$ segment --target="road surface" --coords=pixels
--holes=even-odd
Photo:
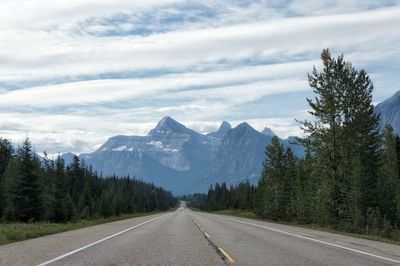
[[[231,264],[238,265],[400,265],[400,246],[313,230],[241,218],[195,212],[188,209],[184,209],[173,212],[135,218],[81,229],[15,243],[0,246],[0,265],[7,265],[227,265]]]

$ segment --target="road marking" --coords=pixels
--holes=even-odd
[[[328,242],[319,240],[313,238],[307,237],[300,235],[269,227],[256,224],[243,221],[234,219],[227,218],[219,216],[222,220],[223,219],[239,223],[250,225],[252,226],[261,228],[280,233],[292,236],[299,238],[304,239],[323,244],[339,248],[357,253],[374,257],[380,259],[392,262],[399,263],[400,263],[400,261],[398,260],[393,259],[385,257],[384,257],[370,253],[342,246]]]
[[[226,257],[229,262],[233,264],[234,263],[235,263],[234,259],[223,249],[220,247],[218,247],[219,251]]]
[[[43,266],[57,261],[74,254],[78,252],[98,244],[114,237],[122,234],[139,227],[156,220],[170,214],[166,214],[161,216],[150,219],[142,223],[136,225],[124,230],[107,237],[104,238],[90,244],[89,244],[77,249],[55,258],[48,261],[42,263],[37,266]]]
[[[197,227],[203,234],[207,240],[209,244],[213,247],[219,256],[225,261],[227,260],[230,264],[234,264],[235,262],[233,258],[224,250],[220,247],[219,247],[211,240],[210,236],[200,225],[193,217],[192,215],[191,218],[194,223]]]

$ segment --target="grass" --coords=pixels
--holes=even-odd
[[[387,238],[381,236],[366,234],[348,233],[350,232],[339,231],[332,228],[326,227],[321,227],[320,225],[310,224],[301,224],[278,221],[273,220],[263,219],[257,216],[253,211],[233,210],[223,210],[219,211],[215,211],[211,213],[217,214],[233,216],[252,219],[261,221],[265,221],[273,223],[287,225],[294,226],[321,231],[326,232],[355,237],[370,240],[383,242],[393,244],[400,245],[400,241]]]
[[[62,232],[73,230],[96,225],[106,223],[112,222],[120,220],[149,215],[158,213],[160,212],[151,212],[147,213],[126,214],[119,216],[87,220],[83,220],[75,223],[48,223],[44,222],[34,223],[0,223],[0,245],[2,245],[10,243],[39,237]]]

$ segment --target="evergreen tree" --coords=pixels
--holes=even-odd
[[[55,165],[54,161],[49,159],[46,152],[44,152],[45,156],[44,156],[42,164],[42,168],[40,172],[39,180],[41,188],[41,198],[42,206],[41,204],[42,209],[41,218],[43,220],[51,220],[53,216],[54,209],[55,193],[55,180],[56,176],[55,169]]]
[[[5,196],[5,190],[4,186],[5,186],[4,174],[7,166],[12,157],[12,152],[13,152],[11,144],[11,142],[6,139],[0,138],[0,219],[3,215],[3,213],[5,206],[6,201]]]
[[[350,211],[349,215],[355,227],[364,227],[366,214],[368,208],[376,208],[378,203],[376,195],[381,155],[381,137],[379,134],[379,117],[374,114],[374,108],[372,101],[373,84],[364,70],[357,71],[350,63],[346,63],[346,69],[343,73],[343,90],[343,108],[344,124],[343,122],[344,133],[342,137],[344,142],[343,149],[344,168],[343,173],[346,179],[349,180],[351,196],[348,202]]]
[[[286,170],[285,171],[284,194],[284,200],[283,204],[286,208],[285,215],[285,219],[290,221],[295,219],[296,213],[296,182],[297,168],[295,156],[290,148],[288,148],[285,153],[285,166]]]
[[[49,160],[46,154],[42,163],[32,154],[30,142],[27,138],[15,156],[11,157],[6,166],[3,178],[4,203],[3,216],[6,221],[16,221],[25,222],[38,220],[60,222],[74,222],[80,219],[89,219],[98,215],[105,217],[127,213],[160,210],[164,211],[178,203],[171,193],[149,183],[122,177],[103,178],[75,157],[71,165],[66,167],[63,159],[59,155],[56,160]],[[229,192],[223,183],[220,193],[220,200],[224,201]],[[221,208],[225,208],[226,204],[220,204]]]
[[[15,199],[14,205],[16,209],[17,218],[22,221],[39,220],[41,215],[41,203],[40,199],[41,193],[41,188],[39,182],[39,162],[32,154],[32,147],[29,139],[26,138],[22,146],[18,151],[20,159],[20,163],[18,165],[17,174],[16,191],[14,201]]]
[[[395,224],[397,219],[396,215],[397,211],[397,207],[399,196],[397,195],[398,191],[399,183],[399,171],[397,161],[398,161],[397,157],[396,142],[392,127],[388,125],[385,129],[384,151],[382,172],[379,179],[379,192],[380,210],[383,217],[389,221],[392,225]]]
[[[327,182],[329,195],[330,222],[341,227],[347,227],[351,224],[362,224],[366,214],[367,206],[376,207],[375,192],[376,194],[380,151],[380,138],[377,130],[379,118],[374,115],[372,100],[373,85],[365,71],[358,71],[340,55],[337,59],[331,57],[330,52],[326,48],[321,55],[324,67],[322,72],[318,72],[314,66],[313,72],[309,76],[309,83],[316,95],[315,99],[307,99],[312,110],[310,114],[316,119],[312,122],[305,121],[302,128],[309,136],[306,143],[310,146],[312,153],[316,155],[321,164],[321,174]]]
[[[397,222],[397,227],[399,227],[400,225],[400,138],[398,134],[396,137],[396,142],[397,160],[398,178],[397,183],[398,181],[397,196],[397,216],[396,214]]]
[[[341,158],[340,152],[341,148],[339,140],[340,128],[342,121],[341,111],[342,101],[341,95],[342,95],[341,87],[338,80],[340,73],[338,73],[338,66],[342,67],[342,57],[338,58],[338,62],[331,58],[329,50],[322,51],[321,57],[324,68],[320,74],[315,67],[312,73],[308,77],[310,86],[316,95],[315,99],[306,99],[313,110],[309,112],[317,120],[313,122],[304,121],[303,125],[304,131],[309,134],[309,139],[313,152],[319,156],[323,162],[323,176],[327,177],[330,194],[330,208],[332,217],[334,223],[338,223],[343,216],[344,200],[347,189],[339,172],[339,162]]]
[[[398,164],[397,162],[398,166],[399,172],[399,178],[400,176],[400,136],[398,135],[397,134],[396,139],[397,154]]]
[[[15,157],[10,160],[6,168],[4,175],[5,204],[4,208],[4,212],[3,217],[8,221],[13,221],[17,220],[17,212],[15,204],[16,200],[17,188],[18,176],[18,172],[20,161],[18,157]]]
[[[264,168],[260,180],[257,195],[258,213],[263,217],[268,217],[272,219],[277,219],[285,216],[285,198],[286,196],[284,190],[285,171],[284,152],[284,147],[279,141],[278,137],[274,136],[271,141],[271,145],[266,148],[266,154],[267,158],[264,163]]]
[[[79,203],[80,196],[84,188],[85,183],[84,176],[84,170],[81,166],[79,157],[75,155],[72,162],[67,168],[67,174],[69,182],[68,183],[69,192],[74,203],[76,207],[77,205],[78,207]]]
[[[64,222],[71,218],[71,206],[67,205],[71,204],[68,190],[66,182],[65,164],[63,159],[59,155],[55,161],[54,182],[55,183],[54,190],[53,213],[52,219],[56,222]]]

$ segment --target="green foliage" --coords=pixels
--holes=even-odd
[[[285,216],[287,206],[289,199],[289,195],[285,190],[289,184],[286,179],[285,151],[283,146],[279,141],[278,137],[274,136],[272,140],[271,145],[266,148],[266,154],[267,158],[264,163],[264,167],[261,178],[260,177],[259,189],[256,196],[257,198],[257,213],[263,217],[269,217],[272,219],[280,219]]]
[[[21,162],[20,167],[18,173],[18,178],[16,198],[17,217],[22,221],[35,221],[40,219],[41,212],[40,189],[39,179],[40,163],[38,159],[32,155],[31,149],[32,149],[29,139],[26,139],[24,142],[22,147],[19,152],[21,158]]]
[[[329,50],[324,50],[321,55],[324,69],[320,72],[315,68],[308,78],[310,86],[314,90],[315,97],[307,100],[311,109],[309,113],[313,116],[313,120],[302,122],[302,128],[308,137],[299,140],[307,150],[304,158],[295,158],[292,152],[281,145],[278,138],[274,138],[266,150],[266,158],[256,191],[253,211],[261,218],[306,224],[313,224],[353,233],[359,233],[400,240],[400,137],[394,135],[393,130],[390,126],[386,127],[383,139],[378,130],[379,118],[375,115],[372,100],[373,85],[365,71],[356,69],[340,55],[337,59],[330,56]],[[204,210],[222,210],[226,205],[225,198],[214,195],[220,188],[216,184],[215,190],[211,187],[207,195],[194,195],[190,204]],[[246,199],[242,198],[240,204],[228,204],[226,209],[233,209],[232,213],[239,212],[239,205],[246,205]]]
[[[60,155],[56,160],[49,160],[46,155],[42,163],[32,154],[30,140],[26,139],[16,155],[11,156],[11,149],[2,149],[2,139],[0,139],[0,159],[9,156],[2,180],[2,194],[4,198],[3,219],[8,222],[13,221],[26,222],[49,221],[58,223],[73,222],[99,217],[107,217],[138,212],[150,212],[156,210],[167,210],[176,204],[176,200],[171,193],[153,185],[127,177],[119,178],[101,178],[92,169],[88,167],[75,156],[71,165],[66,166]]]
[[[6,139],[0,138],[0,218],[3,214],[6,202],[5,195],[5,185],[4,174],[6,170],[6,168],[12,156],[12,152],[13,152],[11,144],[11,142]]]
[[[228,189],[225,183],[220,184],[216,183],[215,186],[211,186],[207,194],[201,194],[187,195],[182,198],[183,200],[188,201],[191,207],[203,210],[214,211],[230,209],[245,210],[250,210],[254,209],[254,206],[256,190],[255,186],[246,181],[245,183],[242,183],[236,186],[232,186]]]
[[[327,49],[322,52],[321,56],[324,66],[322,72],[318,72],[314,66],[313,72],[309,76],[309,83],[316,95],[314,99],[307,99],[311,109],[310,113],[314,118],[313,122],[305,121],[302,127],[309,135],[304,143],[309,147],[313,154],[320,163],[320,173],[322,181],[327,187],[327,203],[329,223],[339,228],[355,229],[366,225],[366,213],[368,208],[377,206],[377,192],[380,158],[381,140],[378,131],[379,118],[375,115],[372,103],[372,97],[373,85],[365,71],[358,71],[341,56],[333,59]],[[322,196],[326,198],[324,191],[320,191]],[[325,201],[321,197],[320,202]]]
[[[384,145],[383,164],[379,180],[379,205],[381,212],[385,219],[393,225],[396,224],[400,224],[400,213],[398,212],[399,206],[399,186],[400,181],[399,178],[399,174],[397,154],[397,146],[396,139],[393,132],[393,128],[391,126],[387,126],[385,130]]]

